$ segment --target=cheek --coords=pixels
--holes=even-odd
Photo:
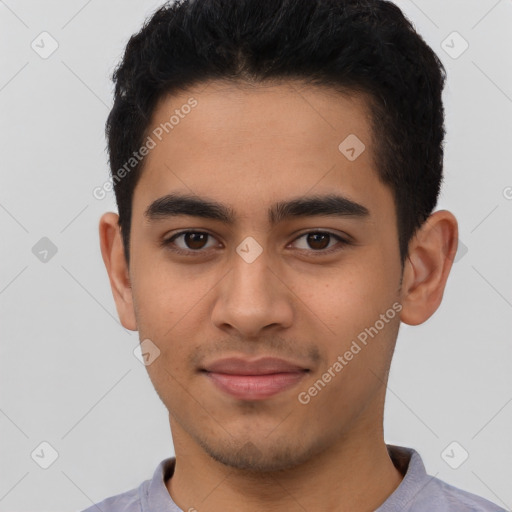
[[[339,268],[319,279],[299,277],[293,291],[301,298],[302,308],[306,316],[301,315],[300,321],[307,332],[314,324],[319,328],[316,342],[324,348],[329,365],[333,364],[339,356],[343,356],[351,347],[354,342],[358,343],[362,349],[353,348],[358,354],[353,356],[353,360],[358,360],[359,364],[350,364],[351,367],[374,362],[380,367],[380,361],[386,360],[389,348],[393,343],[399,314],[392,308],[397,299],[393,274],[386,272],[378,262],[360,261],[351,265],[350,271]],[[354,374],[353,378],[357,381],[358,375]],[[385,315],[384,321],[380,315]]]
[[[160,262],[153,260],[144,265],[140,262],[140,273],[134,272],[133,293],[138,319],[138,325],[146,327],[153,336],[166,338],[167,334],[172,335],[175,328],[188,322],[201,311],[204,304],[204,298],[216,283],[213,275],[204,273],[194,273],[188,268],[172,265],[168,262]]]
[[[293,290],[305,309],[311,313],[311,317],[325,326],[326,332],[334,336],[341,336],[352,333],[353,327],[364,326],[372,316],[372,312],[378,310],[382,290],[366,269],[353,267],[349,270],[341,266],[331,272],[321,275],[305,277],[302,275],[296,276]]]
[[[196,374],[190,371],[189,362],[189,355],[195,351],[195,347],[191,341],[190,330],[187,326],[179,324],[170,330],[170,324],[163,323],[158,326],[151,324],[154,333],[158,328],[161,334],[156,334],[151,338],[160,351],[158,356],[146,369],[156,391],[169,410],[180,410],[190,405],[190,398],[193,387],[193,379],[197,378]]]

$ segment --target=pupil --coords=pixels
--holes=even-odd
[[[186,239],[186,244],[192,249],[198,249],[202,248],[202,241],[204,244],[204,239],[207,235],[206,234],[198,233],[188,233],[185,235]],[[197,242],[199,242],[199,245],[197,245]],[[193,244],[196,243],[196,245]]]
[[[312,248],[317,249],[323,249],[328,245],[328,237],[331,235],[319,233],[309,234],[308,244],[311,240],[311,236],[313,239],[313,243]],[[315,245],[315,244],[318,240],[318,238],[323,238],[324,242],[327,241],[327,243],[320,243],[320,247],[316,246]]]

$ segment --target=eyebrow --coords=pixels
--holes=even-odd
[[[267,210],[270,225],[275,225],[287,219],[320,216],[359,218],[367,218],[370,214],[368,208],[341,195],[335,194],[323,195],[305,196],[275,203]],[[191,216],[219,221],[228,225],[234,225],[236,221],[236,213],[232,208],[216,201],[192,195],[177,193],[173,193],[164,196],[152,202],[146,210],[144,215],[150,221],[154,221],[179,216]]]

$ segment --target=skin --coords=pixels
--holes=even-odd
[[[411,241],[402,274],[392,190],[378,180],[373,160],[369,112],[364,98],[291,82],[256,86],[211,82],[159,101],[149,128],[153,129],[193,96],[199,103],[146,157],[144,171],[134,191],[129,268],[124,257],[116,213],[104,213],[99,224],[101,248],[121,322],[125,328],[139,331],[141,341],[149,337],[162,353],[147,369],[157,393],[168,410],[177,463],[173,477],[166,482],[170,495],[182,510],[215,511],[305,510],[312,511],[372,511],[396,489],[403,477],[390,460],[383,437],[383,412],[387,378],[400,322],[415,325],[425,322],[439,307],[457,247],[458,231],[456,217],[444,210],[433,213]],[[240,400],[220,392],[197,367],[225,356],[253,357],[270,355],[297,362],[310,370],[296,386],[261,401]],[[287,219],[273,227],[268,222],[267,209],[276,202],[305,195],[339,193],[365,206],[371,214],[365,218],[317,216]],[[184,216],[150,221],[143,215],[149,204],[170,192],[186,192],[218,201],[234,209],[237,221],[231,227],[215,220]],[[298,393],[308,390],[349,347],[359,334],[378,320],[396,302],[403,308],[307,405],[297,401]],[[204,251],[200,256],[177,255],[159,242],[185,228],[207,231],[213,238],[187,246],[183,236],[174,243],[183,249]],[[303,234],[317,229],[352,238],[353,244],[341,245],[334,238],[324,244],[340,249],[325,256]],[[367,147],[355,161],[349,161],[337,147],[350,134],[355,134]],[[249,235],[264,249],[256,260],[249,264],[234,250]]]

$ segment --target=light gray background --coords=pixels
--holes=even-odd
[[[152,387],[144,366],[132,355],[139,337],[120,326],[99,249],[97,227],[102,212],[116,209],[112,196],[97,201],[91,191],[109,179],[103,130],[112,100],[111,74],[129,38],[161,1],[109,0],[27,1],[0,1],[1,59],[0,63],[1,155],[0,211],[1,234],[0,297],[1,342],[0,351],[0,511],[52,511],[79,510],[107,496],[130,489],[151,476],[158,462],[173,453],[167,414]],[[512,439],[512,343],[512,174],[511,169],[512,115],[512,2],[508,0],[405,0],[397,2],[442,60],[449,74],[445,95],[447,136],[444,187],[438,208],[450,209],[459,219],[461,246],[439,311],[421,327],[402,326],[390,378],[385,421],[387,442],[416,448],[423,457],[429,473],[489,499],[510,510],[512,503]],[[440,453],[455,440],[470,456],[458,469],[451,469]],[[30,455],[45,440],[60,456],[47,470],[40,468]],[[58,42],[58,49],[44,60],[30,45],[45,30]],[[45,263],[39,260],[31,250],[42,237],[48,237],[59,251]],[[460,37],[445,39],[456,30],[470,45],[457,59],[449,56],[441,46],[444,40],[453,55],[462,49]],[[44,447],[38,451],[41,461],[51,453]],[[452,459],[462,457],[457,446]]]

